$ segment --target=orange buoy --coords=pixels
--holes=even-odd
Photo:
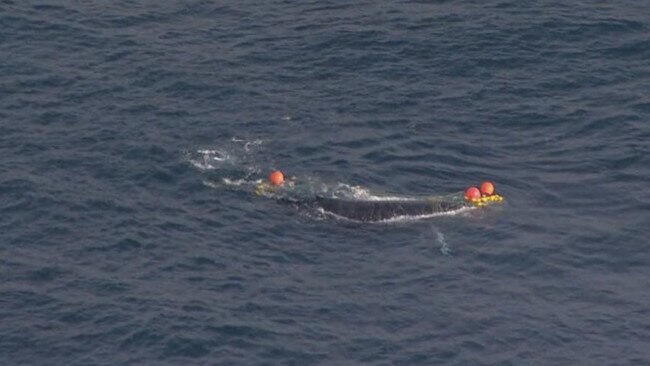
[[[469,201],[476,200],[481,198],[481,191],[476,187],[473,186],[466,189],[464,195],[465,199]]]
[[[273,185],[278,186],[282,185],[284,182],[284,176],[282,172],[278,170],[276,171],[271,172],[268,178],[269,182]]]
[[[488,181],[484,181],[481,185],[480,187],[480,191],[483,195],[488,196],[494,194],[495,190],[494,185],[492,182]]]

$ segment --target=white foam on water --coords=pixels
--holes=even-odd
[[[218,161],[223,161],[227,160],[230,156],[225,152],[220,150],[208,149],[204,149],[202,150],[197,150],[197,152],[207,158]]]
[[[252,179],[258,179],[261,170],[255,160],[256,152],[256,148],[260,147],[265,142],[261,139],[248,140],[233,137],[228,141],[223,142],[214,147],[209,147],[185,152],[185,160],[194,167],[206,175],[206,181],[211,183],[205,184],[213,188],[226,186],[237,187],[247,187],[260,182]]]
[[[256,139],[251,141],[234,137],[232,137],[230,141],[238,143],[243,143],[245,152],[250,152],[252,147],[258,146],[262,145],[263,141],[264,140],[258,139]]]
[[[370,201],[411,201],[419,199],[415,197],[399,196],[378,195],[370,193],[370,191],[360,186],[353,186],[348,184],[342,183],[338,183],[334,190],[334,195],[337,199],[340,194],[344,198],[361,200]]]
[[[436,234],[436,239],[439,244],[440,244],[440,250],[443,255],[447,256],[452,254],[452,252],[451,248],[445,239],[445,238],[444,234],[440,231],[434,228],[434,230]]]
[[[384,224],[405,223],[429,219],[437,217],[448,216],[456,216],[467,212],[476,208],[477,207],[468,207],[470,206],[444,212],[439,212],[421,215],[403,215],[392,217],[388,219],[373,221],[364,221],[351,219],[320,208],[318,210],[324,214],[339,220],[358,223],[369,224]]]
[[[237,179],[233,180],[228,178],[223,178],[222,180],[224,184],[231,186],[238,186],[255,185],[259,184],[263,181],[261,179],[255,180]]]
[[[444,216],[454,216],[459,215],[475,208],[476,207],[463,207],[458,209],[444,212],[440,212],[428,214],[411,216],[407,215],[397,216],[389,219],[383,220],[378,221],[378,223],[393,223],[408,222],[424,220]]]
[[[217,169],[221,163],[230,161],[232,160],[232,156],[226,152],[221,150],[211,149],[202,149],[196,151],[196,154],[188,154],[187,159],[188,162],[198,169],[204,171]]]
[[[215,184],[214,182],[210,182],[210,181],[203,180],[202,183],[206,186],[213,188],[219,188],[219,185]]]
[[[262,144],[262,140],[257,139],[257,140],[252,141],[250,142],[246,142],[244,146],[244,150],[247,152],[250,152],[251,147],[258,146]]]

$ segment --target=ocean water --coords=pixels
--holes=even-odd
[[[0,0],[0,365],[650,365],[650,263],[648,229],[650,222],[650,3],[643,1],[340,1],[72,1]],[[502,205],[442,217],[375,224],[353,223],[253,193],[254,182],[277,168],[312,188],[364,198],[451,194],[489,178],[506,200]]]

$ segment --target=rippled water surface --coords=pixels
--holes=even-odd
[[[36,1],[0,0],[0,365],[650,365],[650,263],[648,229],[650,222],[650,5],[643,1],[325,1]],[[507,199],[502,205],[449,216],[375,224],[354,223],[253,193],[255,181],[277,168],[311,187],[304,194],[326,191],[356,198],[453,194],[488,178]]]

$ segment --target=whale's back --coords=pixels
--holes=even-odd
[[[351,220],[363,222],[376,222],[389,220],[404,217],[415,217],[428,215],[448,213],[467,207],[466,202],[450,200],[449,201],[428,199],[408,200],[355,200],[320,197],[316,197],[316,202],[318,206],[328,213]]]

